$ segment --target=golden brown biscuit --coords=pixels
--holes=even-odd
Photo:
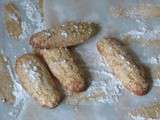
[[[16,5],[11,2],[5,5],[5,22],[6,28],[10,36],[16,39],[18,39],[22,32],[21,19],[20,11],[19,10],[16,6]]]
[[[75,60],[73,55],[69,49],[65,48],[60,48],[62,49],[54,48],[56,49],[46,50],[41,50],[40,52],[44,58],[50,69],[54,76],[58,78],[61,84],[67,89],[71,91],[78,92],[85,90],[87,86],[86,82],[83,75],[82,74],[83,70],[82,72],[79,67],[76,64],[74,60]]]
[[[128,6],[130,7],[116,9],[112,9],[111,12],[113,12],[113,15],[118,17],[121,16],[119,17],[123,16],[121,17],[127,17],[131,18],[140,17],[147,19],[160,17],[160,7],[159,5],[149,4],[137,4],[139,5]]]
[[[55,80],[54,81],[50,73],[39,57],[38,57],[33,54],[25,54],[17,59],[16,64],[16,71],[18,76],[19,76],[21,83],[25,90],[43,106],[48,106],[46,107],[52,108],[56,106],[60,103],[62,99],[62,95],[60,91],[58,89]]]
[[[38,4],[41,16],[43,17],[44,15],[44,9],[43,11],[44,7],[43,9],[44,4],[44,0],[38,0]]]
[[[97,48],[99,52],[104,58],[105,62],[110,66],[117,77],[119,79],[122,81],[123,85],[135,94],[138,95],[145,95],[147,92],[149,88],[149,82],[147,81],[144,69],[142,69],[141,65],[139,65],[129,53],[127,50],[127,49],[121,42],[114,38],[107,38],[97,43]]]
[[[13,94],[13,87],[14,89],[12,79],[7,66],[8,64],[7,60],[6,62],[3,56],[1,54],[0,56],[0,99],[4,100],[6,102],[10,103],[14,103],[15,99],[15,96]]]
[[[33,34],[30,40],[30,45],[35,48],[54,48],[65,47],[77,45],[81,43],[82,43],[90,38],[96,34],[99,28],[99,26],[98,25],[94,23],[80,22],[68,22],[62,25],[57,26],[54,28],[46,30],[44,30],[40,32]]]

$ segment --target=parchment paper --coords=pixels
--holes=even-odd
[[[145,118],[140,115],[133,115],[132,111],[142,106],[151,104],[156,101],[160,101],[160,46],[160,38],[159,34],[160,30],[160,18],[144,19],[140,17],[114,17],[112,9],[117,8],[126,7],[130,5],[145,4],[151,4],[160,5],[160,0],[140,0],[142,1],[134,0],[130,1],[130,0],[79,0],[45,0],[44,9],[44,17],[41,16],[40,11],[37,4],[37,0],[15,0],[13,1],[19,8],[21,12],[23,32],[19,41],[14,40],[7,34],[3,20],[4,15],[3,8],[4,4],[8,1],[2,0],[0,2],[0,24],[0,49],[3,54],[8,57],[11,62],[11,68],[13,69],[12,78],[15,84],[15,89],[14,93],[16,96],[16,103],[12,106],[4,103],[0,103],[0,119],[3,120],[133,120],[141,120],[152,119],[150,118]],[[40,106],[22,89],[18,79],[14,71],[15,61],[17,57],[32,50],[28,43],[30,36],[34,33],[42,30],[70,20],[81,21],[91,21],[99,23],[101,26],[101,32],[95,37],[83,44],[74,48],[79,55],[83,62],[80,62],[81,66],[89,72],[90,76],[91,84],[87,91],[77,95],[70,94],[63,102],[61,105],[54,109],[43,108]],[[109,36],[113,36],[118,38],[125,42],[137,55],[141,61],[143,63],[149,67],[152,73],[153,81],[153,85],[151,91],[145,96],[140,97],[132,94],[126,90],[112,73],[112,72],[108,67],[104,65],[103,60],[96,50],[96,42],[100,40],[103,37],[107,37]]]

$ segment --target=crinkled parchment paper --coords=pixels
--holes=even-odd
[[[125,14],[119,14],[117,17],[117,10],[128,9],[127,7],[136,5],[143,4],[160,6],[160,0],[142,0],[140,1],[136,0],[132,1],[128,0],[44,0],[44,6],[38,4],[40,0],[12,0],[12,1],[20,11],[21,15],[22,34],[20,36],[18,42],[8,35],[4,22],[4,5],[9,1],[5,0],[0,0],[0,49],[1,53],[11,61],[11,74],[14,85],[14,90],[13,92],[16,96],[16,101],[14,105],[10,105],[0,102],[0,119],[3,120],[133,120],[159,119],[160,113],[157,109],[160,109],[160,107],[153,107],[152,112],[157,113],[155,114],[147,115],[142,112],[138,112],[142,106],[142,108],[149,106],[150,110],[152,103],[160,101],[160,28],[160,17],[156,17],[144,18],[140,16],[122,16]],[[53,27],[57,24],[59,24],[69,20],[84,21],[91,21],[99,23],[102,28],[100,33],[95,37],[83,44],[74,48],[81,59],[79,63],[88,73],[90,77],[91,84],[87,91],[79,94],[68,94],[68,95],[61,105],[54,109],[41,108],[22,88],[14,71],[15,61],[17,57],[25,53],[31,52],[31,48],[28,43],[30,36],[34,33],[47,28]],[[153,84],[151,91],[145,96],[139,97],[128,92],[114,76],[109,68],[104,65],[103,60],[96,50],[96,42],[105,36],[113,36],[119,38],[135,52],[141,61],[143,63],[150,68],[152,74]]]

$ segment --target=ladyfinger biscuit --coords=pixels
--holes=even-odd
[[[80,44],[84,42],[96,34],[99,28],[99,26],[98,25],[94,23],[80,22],[79,23],[75,22],[68,22],[62,25],[57,26],[54,28],[46,30],[44,30],[40,32],[33,34],[30,40],[30,46],[31,44],[33,48],[58,48],[63,47],[74,46]]]
[[[105,62],[109,65],[118,79],[122,81],[122,83],[126,88],[134,93],[134,94],[139,95],[141,96],[146,94],[149,88],[149,83],[146,78],[145,71],[141,65],[130,55],[127,49],[121,42],[114,38],[107,38],[97,43],[97,48],[99,52],[104,58]]]
[[[43,17],[44,15],[44,9],[43,11],[44,7],[44,0],[38,0],[38,4],[41,16]]]
[[[62,95],[63,96],[56,86],[56,82],[53,79],[50,73],[39,57],[38,57],[33,54],[25,54],[17,59],[16,64],[16,72],[20,79],[22,87],[35,99],[43,106],[45,106],[51,108],[52,108],[58,105],[62,99]]]
[[[71,91],[76,92],[84,91],[85,90],[87,86],[86,82],[82,73],[84,71],[81,71],[79,67],[76,65],[74,56],[73,55],[69,49],[65,48],[54,48],[56,49],[46,50],[41,50],[40,53],[44,58],[50,69],[54,76],[59,80],[63,87]]]
[[[112,10],[114,16],[121,17],[121,16],[123,17],[127,17],[131,18],[140,17],[147,19],[155,18],[160,17],[160,7],[159,5],[147,4],[137,4],[139,5],[130,6],[125,8],[115,9]]]
[[[9,71],[8,67],[10,67],[10,66],[7,59],[2,55],[0,53],[0,99],[5,102],[13,104],[15,101],[15,96],[13,94],[14,88],[14,84],[12,80],[11,73]]]
[[[22,28],[21,21],[22,23],[21,16],[20,12],[16,5],[11,2],[9,2],[9,3],[5,5],[5,22],[6,28],[10,36],[14,38],[14,39],[18,39],[19,37],[22,33]]]

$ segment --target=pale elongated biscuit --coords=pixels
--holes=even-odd
[[[112,11],[114,15],[119,17],[120,16],[133,18],[136,17],[138,17],[149,18],[147,19],[152,18],[160,17],[160,7],[159,5],[147,4],[138,4],[140,5],[130,6],[126,8],[114,9]]]
[[[43,8],[44,4],[44,0],[38,0],[39,10],[40,8],[40,13],[43,18],[44,15],[44,6]]]
[[[18,39],[22,33],[22,28],[21,21],[22,23],[20,12],[18,8],[17,9],[16,5],[11,2],[5,5],[5,22],[6,28],[10,36],[16,39]]]
[[[138,95],[142,95],[146,94],[149,88],[149,83],[147,79],[146,78],[145,71],[141,65],[139,65],[129,53],[127,50],[127,48],[119,41],[113,38],[106,38],[108,39],[103,39],[103,40],[97,43],[97,48],[99,52],[104,58],[105,62],[109,65],[118,79],[122,81],[122,83],[124,86],[135,94]]]
[[[13,82],[11,76],[7,67],[8,66],[8,62],[3,58],[5,57],[0,54],[0,99],[4,100],[6,102],[10,103],[14,103],[15,99],[15,96],[13,94],[14,87],[13,86]]]
[[[51,108],[52,108],[58,105],[62,99],[62,95],[60,91],[58,89],[55,82],[52,77],[50,73],[46,67],[43,63],[38,57],[33,54],[26,54],[21,57],[18,58],[16,62],[16,71],[18,76],[19,76],[21,83],[25,90],[43,106],[45,106]]]
[[[82,91],[86,89],[87,85],[82,72],[78,66],[76,64],[74,60],[75,60],[73,54],[67,48],[63,48],[59,49],[60,48],[54,48],[56,49],[46,50],[41,50],[40,52],[43,56],[50,69],[54,76],[58,78],[61,84],[67,89],[71,91],[78,92]]]
[[[64,24],[51,29],[45,30],[42,31],[37,33],[33,34],[30,40],[30,45],[35,48],[56,48],[72,46],[77,45],[81,43],[82,43],[90,38],[96,34],[99,28],[99,26],[98,25],[94,23],[80,22],[79,23],[75,22],[68,22]]]

